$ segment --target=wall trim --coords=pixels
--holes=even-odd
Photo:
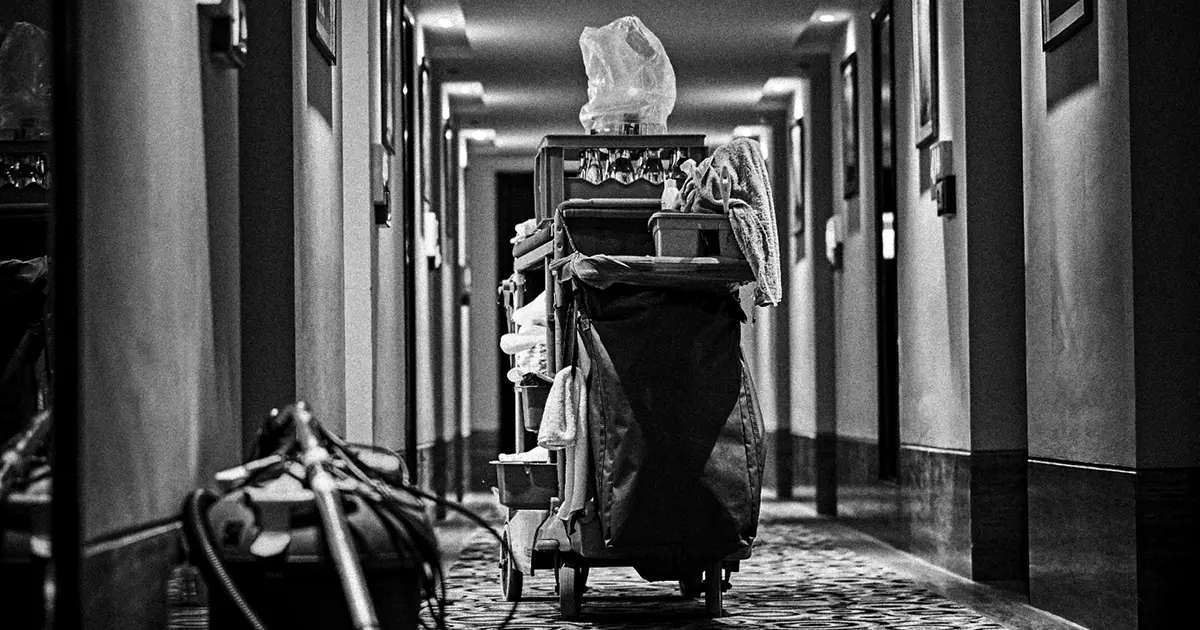
[[[1139,469],[1128,467],[1084,463],[1033,457],[1029,457],[1028,462],[1032,464],[1070,468],[1102,472],[1126,474],[1137,474]]]
[[[143,523],[135,527],[116,531],[91,541],[84,543],[84,557],[109,552],[130,545],[139,543],[181,529],[182,525],[178,517],[174,517],[167,519]]]
[[[1005,451],[974,451],[961,449],[940,447],[928,446],[901,442],[900,449],[944,454],[966,456],[971,456],[976,453],[993,452],[1007,452]]]

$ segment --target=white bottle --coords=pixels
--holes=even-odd
[[[672,178],[667,178],[664,182],[664,187],[661,199],[661,210],[671,212],[679,211],[681,203],[680,196],[676,180]]]

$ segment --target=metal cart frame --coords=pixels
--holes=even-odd
[[[550,263],[569,257],[574,251],[564,221],[571,216],[596,218],[613,217],[645,221],[658,207],[662,186],[648,188],[645,181],[632,186],[595,185],[564,176],[564,163],[579,159],[583,150],[595,148],[680,149],[697,162],[706,155],[702,136],[547,136],[539,149],[535,172],[537,215],[543,229],[533,247],[514,259],[515,276],[500,287],[510,312],[524,305],[524,274],[540,271],[545,275],[548,365],[552,376],[571,359],[564,354],[564,337],[570,332],[566,323],[572,307],[570,280],[564,280]],[[578,617],[590,567],[632,566],[629,559],[606,548],[593,498],[589,499],[582,517],[570,533],[556,514],[563,500],[570,463],[557,452],[551,452],[557,476],[557,495],[542,509],[505,508],[504,540],[500,561],[502,593],[507,601],[521,600],[524,575],[541,570],[554,570],[562,617],[569,619]],[[713,564],[701,574],[677,576],[681,595],[689,599],[704,594],[706,611],[712,618],[722,615],[723,590],[729,588],[728,577],[750,553],[748,549]],[[716,273],[741,281],[754,278],[746,262],[722,259],[656,258],[664,264],[693,273]],[[515,444],[519,453],[526,450],[526,425],[518,396]]]

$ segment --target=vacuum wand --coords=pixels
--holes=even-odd
[[[335,480],[325,467],[330,459],[328,451],[320,446],[312,415],[307,405],[302,402],[297,404],[294,418],[295,434],[311,491],[313,492],[325,535],[326,543],[339,575],[350,613],[353,626],[356,630],[379,630],[379,625],[356,549],[349,535],[346,518]]]
[[[51,424],[51,411],[48,409],[40,412],[31,419],[23,431],[9,441],[0,457],[0,498],[7,496],[13,487],[24,472],[29,463],[30,457],[42,443],[48,432]]]

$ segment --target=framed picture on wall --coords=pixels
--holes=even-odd
[[[805,144],[804,121],[802,117],[794,121],[790,131],[793,169],[791,176],[794,199],[792,206],[793,214],[793,233],[797,235],[804,233],[805,207]]]
[[[938,131],[938,72],[936,0],[913,0],[914,75],[914,133],[917,147],[926,147],[937,139]]]
[[[843,178],[843,197],[847,199],[855,197],[859,194],[859,179],[860,169],[858,140],[859,136],[858,128],[859,120],[857,80],[857,54],[853,53],[841,63],[842,87],[841,113],[842,164]]]
[[[1043,39],[1043,51],[1049,51],[1059,46],[1073,36],[1093,19],[1093,11],[1092,0],[1041,0]]]
[[[395,19],[394,5],[396,0],[380,0],[379,14],[380,50],[379,58],[380,70],[380,87],[381,143],[389,154],[395,154],[395,122],[396,52]]]
[[[316,47],[331,65],[336,65],[338,46],[338,34],[339,0],[308,0],[307,6],[309,35]]]

